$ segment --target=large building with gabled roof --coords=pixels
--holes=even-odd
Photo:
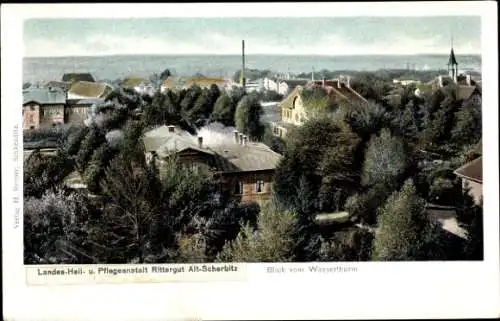
[[[349,106],[355,104],[360,104],[367,103],[367,100],[350,86],[350,77],[340,77],[339,79],[329,80],[311,81],[303,86],[298,86],[287,96],[283,100],[279,105],[281,112],[281,120],[272,123],[272,128],[274,135],[281,137],[285,137],[290,130],[297,126],[300,126],[311,117],[308,104],[302,94],[307,90],[313,90],[316,88],[321,88],[326,92],[327,98],[331,101],[335,101],[338,106]]]
[[[210,170],[214,175],[219,185],[219,190],[221,194],[243,203],[262,203],[270,200],[274,172],[282,156],[260,142],[250,142],[247,136],[235,131],[232,139],[216,144],[205,144],[202,136],[194,136],[178,127],[174,126],[161,126],[145,133],[143,139],[147,162],[154,162],[159,168],[167,158],[174,155],[180,160],[183,165],[189,168]]]

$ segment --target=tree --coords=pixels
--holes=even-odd
[[[116,154],[117,150],[112,148],[108,143],[103,143],[99,148],[94,151],[88,165],[85,170],[83,177],[89,191],[95,193],[100,192],[100,182],[104,175],[104,170],[108,167],[111,160]]]
[[[264,130],[264,126],[260,123],[260,118],[263,112],[262,107],[259,102],[259,101],[247,95],[242,98],[238,103],[235,114],[235,120],[236,128],[241,132],[249,136],[250,139],[257,140],[261,138],[263,134]]]
[[[363,172],[362,181],[365,186],[370,185],[381,184],[385,186],[397,186],[398,180],[404,172],[407,163],[405,150],[403,144],[397,137],[393,137],[388,130],[382,130],[380,136],[374,137],[369,142],[365,157],[365,161],[363,167]]]
[[[211,94],[208,90],[204,90],[198,97],[195,102],[192,108],[188,111],[187,116],[188,114],[188,120],[193,123],[199,125],[203,125],[204,123],[209,117],[212,112],[213,108],[213,104]]]
[[[458,145],[476,144],[481,137],[482,131],[482,108],[481,103],[482,103],[480,98],[476,98],[460,107],[459,111],[456,114],[456,122],[451,134],[454,142]]]
[[[407,181],[400,191],[393,193],[381,209],[379,217],[378,228],[376,231],[373,246],[373,259],[382,261],[403,260],[421,260],[426,258],[427,254],[425,251],[427,245],[432,238],[433,227],[428,219],[425,207],[425,201],[417,196],[415,187],[412,182]]]
[[[107,258],[109,263],[142,263],[153,260],[149,257],[159,255],[153,248],[152,243],[154,226],[158,223],[162,205],[157,203],[160,198],[160,192],[158,184],[147,168],[138,166],[119,154],[105,171],[105,175],[101,184],[104,196],[107,200],[100,228],[100,232],[96,234],[96,243],[100,244],[101,255]]]
[[[235,109],[234,107],[235,105],[227,94],[223,94],[219,96],[214,105],[213,111],[211,115],[210,120],[215,122],[219,122],[227,126],[234,126],[234,119]]]
[[[82,176],[88,164],[88,162],[95,149],[97,149],[101,144],[105,142],[105,137],[102,131],[94,125],[92,125],[89,130],[88,134],[83,140],[80,146],[80,148],[76,156],[76,165],[79,172]]]
[[[180,104],[181,108],[181,111],[183,115],[188,115],[188,113],[194,106],[196,102],[200,95],[202,95],[202,90],[199,86],[195,85],[192,85],[187,91],[185,95]]]
[[[321,239],[321,246],[319,252],[319,261],[369,261],[371,258],[371,248],[373,239],[373,235],[369,230],[356,228],[335,232],[334,236],[329,240]]]
[[[34,152],[24,164],[24,196],[31,196],[40,197],[48,190],[56,190],[60,185],[65,177],[73,171],[74,166],[74,162],[63,149],[58,149],[55,155],[43,155],[38,150]]]
[[[317,198],[322,186],[329,192],[335,187],[352,188],[359,179],[359,169],[361,162],[357,158],[357,153],[359,138],[349,130],[349,128],[330,119],[312,119],[302,126],[291,132],[287,140],[287,147],[283,158],[276,168],[274,190],[279,201],[283,204],[301,204],[307,200],[299,200],[298,189],[301,179],[307,182],[308,187],[311,191],[310,195],[314,195],[314,199],[308,199],[307,203],[314,202],[316,210],[318,202],[323,205],[327,204],[328,193],[324,193],[325,199]]]
[[[286,148],[286,144],[285,140],[281,138],[274,135],[270,126],[266,124],[264,134],[262,140],[263,143],[269,147],[275,152],[281,154],[283,154]]]
[[[222,262],[283,262],[292,261],[291,253],[293,244],[292,235],[291,236],[294,222],[294,213],[281,210],[273,204],[269,204],[261,210],[257,223],[257,229],[255,230],[248,224],[244,226],[234,241],[227,243],[217,257],[217,261]]]
[[[176,238],[177,239],[178,249],[174,252],[173,257],[173,261],[176,263],[200,263],[207,262],[208,258],[206,254],[206,242],[203,236],[199,234],[189,235],[184,235],[178,234]]]
[[[89,217],[88,201],[82,195],[74,193],[68,194],[60,189],[53,191],[47,191],[41,198],[27,197],[24,201],[24,264],[55,264],[98,263],[95,257],[91,255],[89,248],[85,248],[85,243],[87,236]]]
[[[381,129],[391,122],[391,117],[387,111],[383,106],[369,102],[370,103],[363,103],[343,108],[342,110],[345,122],[350,126],[353,132],[360,136],[363,142],[367,142],[371,137],[373,135],[379,133]]]
[[[484,233],[483,210],[482,198],[477,205],[469,193],[469,187],[461,192],[462,195],[457,195],[455,204],[457,220],[458,220],[460,226],[466,231],[467,239],[463,247],[464,259],[469,260],[484,260]]]
[[[160,78],[162,81],[165,80],[172,75],[170,70],[169,69],[165,69],[160,75]]]
[[[199,168],[192,168],[183,166],[179,159],[172,155],[164,160],[163,164],[159,169],[162,186],[162,202],[166,205],[169,210],[168,225],[172,227],[175,231],[185,233],[185,229],[195,216],[209,216],[216,204],[216,188],[212,172]]]

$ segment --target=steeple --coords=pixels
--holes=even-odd
[[[458,64],[455,55],[453,47],[453,37],[451,37],[451,50],[450,55],[447,66],[448,66],[448,71],[450,76],[456,84],[457,80],[458,72]]]

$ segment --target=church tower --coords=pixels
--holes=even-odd
[[[458,71],[458,64],[454,53],[453,44],[453,39],[452,37],[451,44],[451,50],[449,60],[447,65],[448,67],[448,72],[454,83],[457,83]]]

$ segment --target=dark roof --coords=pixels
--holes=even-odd
[[[456,175],[466,179],[469,180],[482,184],[482,156],[481,156],[455,170]]]
[[[239,144],[235,142],[215,145],[205,145],[200,148],[197,141],[197,137],[186,132],[177,127],[174,128],[174,132],[170,132],[168,126],[161,126],[145,133],[143,139],[146,151],[156,151],[157,155],[164,158],[173,152],[177,153],[188,150],[193,150],[202,153],[209,154],[213,159],[216,170],[224,173],[233,172],[255,171],[266,170],[274,170],[282,156],[273,151],[267,146],[261,143],[255,142],[249,142],[245,145]]]
[[[23,91],[23,105],[29,102],[35,102],[41,105],[58,104],[66,104],[66,93],[60,89],[56,89],[50,90],[47,88],[33,88],[29,89]]]
[[[474,93],[478,93],[477,88],[476,86],[470,86],[458,85],[457,94],[457,98],[460,100],[467,100],[472,97]]]
[[[43,85],[44,88],[58,88],[63,90],[66,91],[68,90],[71,84],[67,82],[53,81],[49,81],[44,84]]]
[[[215,157],[217,169],[224,173],[231,172],[260,171],[263,170],[274,170],[277,166],[282,156],[272,150],[264,144],[256,142],[249,142],[245,145],[235,143],[209,147],[212,151],[216,153]]]
[[[89,73],[67,73],[62,76],[62,82],[73,82],[80,81],[95,82],[95,80],[93,76]]]
[[[281,80],[280,83],[285,83],[289,86],[288,87],[292,89],[298,86],[303,86],[307,84],[308,82],[308,80],[296,79],[289,79],[287,80]]]
[[[452,48],[450,53],[449,62],[448,60],[448,65],[458,65],[454,52],[453,48]]]

